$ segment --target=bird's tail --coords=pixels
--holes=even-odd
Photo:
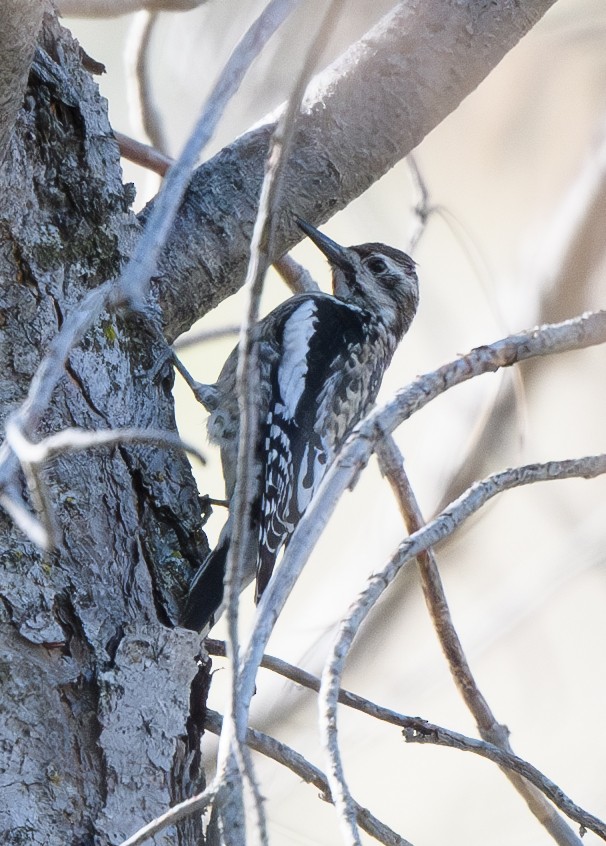
[[[224,582],[226,570],[227,557],[230,545],[232,529],[232,519],[231,514],[221,533],[216,547],[208,556],[192,580],[180,622],[182,627],[200,632],[207,626],[212,627],[224,610]],[[253,541],[244,562],[243,568],[241,589],[245,588],[255,577],[257,558],[257,543]]]
[[[222,610],[224,591],[224,583],[227,555],[229,547],[229,537],[221,537],[217,546],[208,556],[192,580],[180,624],[185,628],[200,632],[207,626],[212,627],[220,615]]]

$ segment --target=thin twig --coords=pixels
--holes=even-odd
[[[369,578],[365,587],[342,620],[323,672],[318,704],[323,736],[328,743],[334,730],[340,681],[350,647],[363,622],[387,587],[392,583],[402,568],[427,549],[445,538],[495,495],[512,488],[537,482],[581,477],[592,478],[606,473],[606,454],[563,461],[529,465],[504,471],[475,484],[439,516],[405,540],[385,568]],[[606,840],[606,824],[591,815],[585,826]],[[334,780],[338,779],[340,760],[337,747],[330,741],[331,765],[334,770]],[[550,826],[550,833],[555,837],[556,831]],[[333,780],[329,774],[329,781],[332,790]],[[345,783],[339,778],[342,790]]]
[[[479,732],[485,740],[501,745],[507,740],[507,728],[497,723],[472,674],[452,620],[433,551],[429,549],[417,556],[422,587],[431,618],[457,687],[470,711],[476,720]],[[421,529],[425,524],[405,470],[401,454],[392,437],[388,435],[377,444],[377,454],[382,472],[390,483],[409,534]]]
[[[122,157],[156,173],[161,176],[165,176],[168,170],[172,165],[174,160],[156,148],[138,141],[118,131],[113,131]]]
[[[453,622],[433,550],[429,548],[417,556],[417,560],[424,597],[437,635],[454,681],[467,707],[474,718],[481,737],[508,753],[512,754],[507,727],[497,721],[488,703],[479,688],[470,667],[463,647]],[[410,533],[422,528],[425,523],[421,511],[405,470],[402,456],[392,436],[386,436],[378,445],[377,452],[381,468],[391,485],[407,528]],[[500,767],[527,804],[530,810],[556,841],[564,846],[580,846],[580,839],[559,816],[537,789],[508,768]]]
[[[43,474],[44,467],[42,463],[32,462],[19,455],[11,441],[7,425],[6,439],[19,459],[33,508],[45,532],[45,550],[52,550],[58,547],[60,534],[50,491]]]
[[[235,324],[226,326],[208,329],[202,329],[195,331],[189,332],[176,339],[172,345],[175,350],[179,351],[204,342],[218,340],[232,336],[238,336],[241,327]]]
[[[238,623],[240,589],[247,556],[251,547],[250,508],[254,493],[257,426],[257,405],[256,394],[257,352],[253,338],[264,279],[270,263],[276,225],[276,212],[281,194],[281,185],[302,99],[315,65],[343,4],[343,0],[332,0],[309,49],[286,106],[279,119],[271,138],[250,249],[250,257],[244,287],[248,295],[248,302],[241,328],[236,376],[236,386],[240,414],[236,476],[238,481],[230,508],[233,530],[227,556],[224,592],[227,615],[227,644],[230,673],[230,694],[226,711],[225,730],[221,734],[223,765],[227,766],[226,755],[233,753],[255,796],[259,833],[264,843],[267,838],[262,804],[244,742],[250,698],[242,693],[238,678],[239,658]]]
[[[150,63],[149,58],[150,47],[155,29],[160,19],[159,11],[144,10],[134,16],[128,34],[125,51],[127,97],[131,121],[137,134],[143,134],[149,139],[153,147],[164,153],[169,151],[162,114],[158,108],[153,93],[149,70]]]
[[[328,783],[322,771],[309,762],[300,754],[287,745],[264,733],[248,727],[245,737],[245,741],[248,747],[283,765],[307,783],[312,784],[320,791],[320,798],[326,802],[332,803]],[[354,803],[358,823],[362,829],[386,846],[411,846],[411,844],[379,820],[369,811],[358,803]],[[223,720],[220,714],[208,708],[205,719],[205,729],[218,736],[221,732]]]
[[[405,715],[380,705],[343,688],[339,688],[338,702],[354,710],[403,729],[403,735],[407,743],[431,744],[478,755],[518,774],[532,783],[568,816],[584,827],[589,820],[600,822],[594,816],[573,802],[558,785],[527,761],[488,742],[467,736],[419,717]],[[321,683],[318,677],[277,657],[265,654],[260,666],[312,691],[319,692]],[[225,645],[223,641],[207,638],[203,644],[209,655],[225,657]]]
[[[417,193],[417,201],[414,209],[415,215],[414,226],[408,240],[408,247],[407,251],[413,253],[426,229],[429,218],[436,208],[430,202],[430,196],[428,188],[414,153],[409,153],[406,159],[412,181]]]
[[[138,846],[161,831],[196,813],[202,813],[213,801],[217,793],[217,778],[202,792],[181,802],[142,827],[130,837],[123,841],[119,846]]]
[[[280,259],[274,262],[273,265],[293,294],[312,292],[318,292],[320,288],[311,275],[308,270],[301,265],[291,256],[287,254]]]
[[[46,529],[42,523],[35,518],[19,495],[14,491],[7,489],[0,493],[0,506],[3,508],[23,534],[44,551],[49,551],[52,547],[51,540]]]
[[[126,304],[140,308],[146,298],[149,281],[155,270],[158,258],[167,238],[181,203],[193,169],[203,148],[212,136],[226,106],[233,96],[253,61],[276,30],[297,4],[298,0],[272,0],[267,6],[234,49],[204,107],[194,130],[187,142],[180,157],[169,171],[151,210],[145,230],[124,273],[119,295]]]
[[[484,283],[485,278],[492,278],[485,259],[475,242],[458,219],[443,207],[432,203],[429,189],[414,153],[406,157],[412,182],[417,192],[417,202],[415,206],[415,219],[407,251],[413,253],[426,229],[430,216],[436,212],[443,219],[474,270],[500,331],[507,331],[508,327],[492,285],[489,291]],[[483,438],[498,411],[504,394],[500,385],[484,404],[474,423],[466,445],[447,481],[436,511],[438,512],[477,478],[477,461],[483,445]],[[521,371],[517,368],[509,372],[510,380],[504,380],[508,395],[512,389],[519,431],[520,453],[527,427],[525,391]]]
[[[103,446],[113,446],[119,443],[145,443],[168,449],[182,449],[197,458],[204,466],[206,459],[196,446],[187,443],[174,433],[165,430],[130,428],[91,431],[78,428],[67,428],[38,442],[33,442],[25,436],[16,417],[9,417],[6,426],[6,444],[22,467],[29,493],[41,522],[24,517],[24,503],[14,501],[14,497],[5,494],[0,499],[0,503],[30,539],[47,551],[57,546],[59,535],[51,496],[43,476],[44,464],[55,456]]]
[[[21,461],[36,466],[42,465],[51,458],[58,455],[104,446],[113,446],[120,443],[143,443],[170,449],[182,449],[196,458],[203,465],[207,464],[205,457],[195,445],[188,443],[175,433],[165,430],[149,428],[128,427],[117,429],[86,430],[74,427],[69,427],[36,443],[29,440],[25,437],[14,421],[9,420],[6,429],[8,443]]]
[[[290,99],[287,108],[279,122],[280,132],[276,138],[270,156],[274,155],[279,163],[281,159],[280,152],[286,149],[294,131],[294,118],[298,108],[298,104],[303,94],[306,80],[313,70],[312,59],[323,51],[325,41],[333,30],[335,21],[339,14],[343,5],[343,0],[332,0],[327,12],[319,28],[315,39],[308,51],[307,60]],[[245,727],[247,722],[247,713],[254,690],[254,675],[249,664],[248,671],[239,677],[239,693],[241,709],[241,713],[239,718],[241,727]],[[264,204],[269,207],[269,186],[264,186],[261,193],[260,213]],[[247,653],[255,649],[255,632],[250,637]],[[267,605],[267,591],[262,598],[260,608]],[[259,233],[257,237],[260,243],[260,228],[257,223],[254,230]],[[252,456],[254,451],[250,449],[245,455]],[[234,598],[233,604],[237,614],[237,602]],[[243,448],[247,445],[241,438],[240,443]],[[266,640],[260,650],[262,654]]]

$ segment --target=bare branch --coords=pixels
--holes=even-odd
[[[415,206],[415,218],[413,228],[409,237],[408,246],[408,252],[413,253],[426,229],[429,218],[436,209],[431,205],[429,190],[421,172],[414,153],[410,153],[406,158],[411,178],[417,193],[417,202]]]
[[[145,230],[137,245],[135,252],[122,276],[120,296],[129,305],[142,305],[146,297],[150,279],[155,271],[158,257],[166,242],[189,181],[193,169],[201,151],[212,136],[227,104],[239,87],[254,58],[259,54],[269,39],[297,4],[298,0],[272,0],[243,37],[234,50],[224,68],[181,155],[168,173],[148,218]]]
[[[236,374],[236,388],[240,412],[236,476],[238,480],[230,506],[230,517],[233,527],[227,556],[224,591],[227,614],[227,645],[230,673],[230,693],[225,724],[226,731],[222,731],[223,755],[234,754],[242,775],[246,775],[256,801],[258,829],[263,843],[268,839],[261,797],[257,787],[244,743],[250,699],[241,695],[238,674],[240,649],[238,629],[239,601],[242,581],[252,548],[250,509],[254,497],[257,426],[257,352],[254,340],[254,328],[257,321],[262,288],[273,248],[277,206],[280,198],[283,178],[302,98],[317,58],[321,53],[343,7],[344,0],[332,0],[319,25],[286,107],[277,124],[271,140],[250,249],[250,256],[245,286],[248,294],[248,303],[241,329]],[[218,767],[228,767],[225,756]]]
[[[452,731],[427,723],[426,726],[405,728],[403,734],[407,742],[427,743],[477,754],[498,764],[500,768],[522,776],[524,781],[533,785],[550,799],[558,808],[583,829],[591,830],[606,841],[606,824],[600,819],[577,805],[563,792],[561,788],[531,764],[493,744],[464,736]],[[565,824],[563,820],[559,820],[559,826],[553,828],[541,820],[557,842],[583,843],[572,831],[570,839],[565,841],[562,828]],[[552,816],[554,810],[547,804]]]
[[[142,827],[130,837],[122,842],[119,846],[138,846],[164,829],[195,813],[201,813],[214,801],[217,791],[216,778],[203,792],[185,800]]]
[[[327,743],[336,729],[336,713],[340,681],[350,647],[363,622],[384,591],[394,580],[402,568],[427,549],[448,536],[492,497],[508,489],[537,482],[578,477],[593,478],[606,472],[606,454],[565,461],[529,465],[497,473],[474,485],[439,516],[405,540],[386,567],[369,578],[366,586],[341,622],[323,672],[319,700],[322,731]],[[333,741],[329,745],[332,759],[328,773],[328,778],[333,794],[336,786],[343,792],[342,801],[352,807],[340,773],[341,768],[338,750]],[[549,825],[549,832],[562,843],[575,842],[566,836],[561,826]],[[606,834],[606,825],[592,816],[587,827],[602,836]]]
[[[577,174],[560,199],[540,239],[534,239],[531,260],[527,270],[528,280],[526,290],[539,292],[539,302],[533,304],[538,313],[537,318],[543,321],[554,321],[583,308],[588,287],[596,267],[600,266],[604,251],[603,239],[595,235],[603,230],[606,192],[606,120],[602,119],[598,138],[593,140],[591,149],[585,157]],[[516,369],[512,382],[506,382],[477,421],[459,465],[446,484],[438,507],[439,511],[476,478],[486,449],[485,437],[489,438],[496,425],[502,425],[502,408],[513,392],[518,426],[521,434],[520,442],[527,427],[525,390],[521,374]],[[493,302],[493,309],[499,318],[497,304]],[[449,215],[444,218],[452,225]]]
[[[113,446],[120,443],[144,443],[170,449],[182,449],[196,458],[202,465],[206,465],[206,459],[196,446],[185,441],[173,432],[162,430],[127,427],[121,429],[99,430],[92,431],[69,427],[36,443],[27,440],[13,420],[9,420],[6,429],[7,440],[11,448],[22,462],[37,466],[41,465],[54,456],[102,446]]]
[[[238,336],[241,327],[237,325],[229,325],[227,326],[210,329],[202,329],[188,333],[178,338],[172,345],[175,350],[181,350],[207,341],[211,341],[231,336]]]
[[[479,689],[468,662],[461,642],[454,625],[433,550],[430,548],[416,556],[424,595],[432,621],[457,689],[475,720],[481,737],[508,753],[512,753],[507,727],[497,721],[487,701]],[[392,437],[387,435],[378,445],[377,451],[381,468],[391,485],[409,533],[419,530],[425,523],[405,470],[402,456]],[[536,789],[509,768],[502,768],[505,774],[526,802],[531,812],[561,846],[580,845],[579,838],[556,813],[553,808]]]
[[[15,502],[12,497],[3,497],[0,502],[8,512],[19,516],[18,525],[34,543],[39,543],[46,551],[55,548],[58,544],[59,538],[52,499],[42,472],[47,461],[57,455],[103,446],[113,446],[119,443],[147,443],[170,449],[182,449],[194,456],[204,465],[206,460],[198,448],[185,442],[177,435],[169,431],[134,428],[126,428],[115,430],[96,430],[92,431],[76,428],[67,428],[36,443],[28,439],[21,429],[15,417],[9,417],[6,426],[6,443],[21,465],[35,510],[41,520],[41,524],[31,518],[23,520],[23,506]]]
[[[289,255],[287,254],[275,261],[273,265],[293,294],[320,291],[319,287],[309,272]]]
[[[292,221],[291,210],[317,226],[357,197],[406,155],[469,94],[555,1],[551,0],[524,0],[515,4],[446,3],[442,0],[427,0],[413,5],[400,3],[312,84],[308,92],[285,179],[282,208],[271,261],[283,255],[302,238]],[[274,117],[271,124],[248,132],[197,170],[185,199],[188,225],[174,232],[159,266],[158,289],[167,322],[167,337],[174,337],[191,324],[192,315],[200,316],[242,285],[246,273],[248,249]],[[244,178],[234,183],[234,168]],[[423,74],[411,74],[411,68],[423,68]]]
[[[45,551],[49,551],[52,546],[47,530],[33,515],[28,509],[26,505],[20,497],[13,491],[4,491],[0,493],[0,504],[10,517],[18,528],[38,546]]]
[[[4,158],[8,142],[19,110],[22,104],[29,71],[44,10],[44,3],[39,0],[4,0],[0,9],[0,166]]]
[[[166,175],[174,160],[160,152],[157,148],[144,144],[119,132],[115,131],[114,132],[120,150],[121,156],[133,162],[162,176]]]
[[[154,148],[166,153],[168,148],[163,118],[154,98],[149,70],[149,53],[154,31],[160,19],[159,12],[144,11],[135,16],[129,30],[125,51],[127,96],[131,118],[139,132],[146,135]]]
[[[246,732],[245,741],[248,747],[266,756],[288,768],[304,781],[315,786],[320,792],[320,798],[324,801],[331,802],[329,787],[324,774],[317,768],[296,751],[274,738],[249,727]],[[376,818],[365,808],[354,802],[358,822],[361,828],[381,843],[391,846],[411,846],[411,844]],[[209,709],[206,713],[205,726],[207,730],[214,734],[220,734],[222,727],[222,718],[218,713]]]
[[[498,724],[487,702],[481,693],[473,676],[452,620],[434,554],[431,548],[417,556],[423,591],[432,621],[458,690],[476,721],[480,733],[483,738],[501,746],[507,743],[507,730],[504,725]],[[387,436],[376,446],[381,470],[391,485],[409,534],[421,529],[425,524],[407,476],[400,451],[391,436]]]
[[[61,15],[86,18],[116,17],[136,12],[142,10],[176,12],[181,11],[188,11],[204,4],[208,0],[59,0],[58,5]]]
[[[522,776],[533,784],[571,819],[585,827],[591,822],[595,825],[601,824],[598,819],[577,805],[548,777],[527,761],[489,742],[470,737],[430,722],[422,718],[405,715],[380,705],[341,687],[338,694],[339,703],[386,723],[402,728],[405,741],[410,743],[431,744],[476,754],[489,760]],[[277,657],[265,654],[260,666],[278,674],[301,686],[316,692],[320,691],[320,678]],[[225,645],[223,641],[206,638],[205,647],[209,655],[225,656]]]

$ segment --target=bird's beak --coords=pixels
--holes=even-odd
[[[296,217],[295,220],[298,226],[314,243],[328,259],[334,265],[336,265],[344,270],[351,270],[352,264],[348,250],[329,238],[303,219]]]

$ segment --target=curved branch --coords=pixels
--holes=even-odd
[[[260,794],[254,778],[252,762],[244,742],[248,713],[248,701],[241,702],[238,680],[239,654],[239,596],[251,545],[250,511],[254,497],[255,449],[257,422],[257,353],[253,333],[258,314],[264,279],[270,264],[269,255],[272,251],[277,207],[282,192],[282,182],[305,89],[314,69],[317,55],[322,52],[325,42],[344,6],[344,0],[331,0],[308,50],[304,63],[294,83],[288,103],[273,132],[259,200],[258,213],[252,236],[246,282],[248,301],[241,327],[236,376],[236,389],[239,401],[239,422],[237,464],[237,483],[230,505],[230,516],[233,526],[227,557],[224,584],[228,634],[226,643],[230,660],[229,666],[231,689],[224,731],[221,736],[224,751],[229,748],[223,737],[231,738],[230,754],[234,753],[241,773],[246,775],[254,796],[261,842],[266,843],[265,818]]]
[[[169,149],[162,115],[154,96],[150,73],[150,55],[153,36],[161,17],[157,11],[152,12],[146,11],[135,16],[130,27],[126,49],[126,75],[127,97],[132,124],[150,140],[152,147],[166,155]]]
[[[201,152],[212,136],[227,105],[239,87],[250,66],[271,37],[297,4],[298,0],[270,0],[267,6],[249,28],[233,51],[202,110],[200,117],[179,158],[169,170],[135,251],[122,275],[120,297],[131,306],[141,307],[147,296],[150,281],[163,246],[170,250],[169,234],[177,215],[195,163]]]
[[[202,792],[179,803],[142,827],[130,837],[123,841],[119,846],[138,846],[159,832],[196,813],[201,813],[212,803],[217,793],[217,784],[216,779]]]
[[[382,594],[405,566],[421,553],[445,538],[489,500],[499,493],[512,488],[537,482],[578,477],[593,478],[606,472],[606,454],[571,460],[529,465],[504,471],[475,484],[435,519],[406,539],[384,569],[369,578],[366,586],[341,622],[322,676],[319,700],[322,734],[329,756],[328,779],[335,802],[339,801],[351,812],[351,798],[343,778],[339,749],[336,743],[336,714],[340,682],[350,647],[362,624]],[[575,806],[565,810],[571,817],[606,840],[606,824],[594,815],[584,813],[582,823]]]
[[[271,262],[289,250],[301,237],[292,220],[292,211],[317,225],[351,202],[420,143],[487,75],[553,4],[554,0],[522,0],[516,3],[453,3],[448,0],[411,0],[401,3],[311,84],[293,145],[293,152],[285,177],[282,207]],[[241,286],[245,276],[248,252],[273,123],[247,133],[197,170],[183,203],[179,220],[160,263],[158,284],[169,340],[179,334],[199,317]]]
[[[320,792],[320,797],[323,801],[332,802],[327,781],[323,773],[296,751],[274,738],[257,730],[248,728],[246,732],[245,741],[248,747],[285,766],[307,783],[313,784]],[[379,841],[387,846],[411,846],[411,844],[379,820],[369,811],[354,801],[355,810],[358,823],[362,829]],[[218,713],[207,709],[205,723],[205,728],[213,734],[220,734],[222,727],[222,718]]]
[[[468,709],[474,718],[481,737],[505,752],[513,754],[507,728],[498,722],[488,702],[480,690],[473,674],[452,618],[433,549],[430,547],[417,556],[422,589],[432,622],[456,686]],[[409,534],[422,528],[425,522],[404,466],[404,460],[392,436],[388,434],[378,445],[377,453],[382,471],[390,483],[393,490]],[[580,839],[539,792],[534,781],[530,784],[523,778],[519,778],[519,771],[506,767],[502,767],[504,773],[524,800],[529,809],[560,846],[581,846]]]
[[[587,828],[587,820],[596,819],[569,798],[559,786],[529,762],[486,741],[473,738],[418,717],[412,717],[389,709],[341,687],[338,694],[339,703],[386,723],[400,727],[406,743],[430,744],[475,754],[519,774],[538,788],[561,810]],[[265,654],[261,662],[261,666],[301,686],[316,692],[320,691],[320,678],[275,656]],[[208,654],[226,657],[225,645],[223,641],[207,638],[204,643]]]

